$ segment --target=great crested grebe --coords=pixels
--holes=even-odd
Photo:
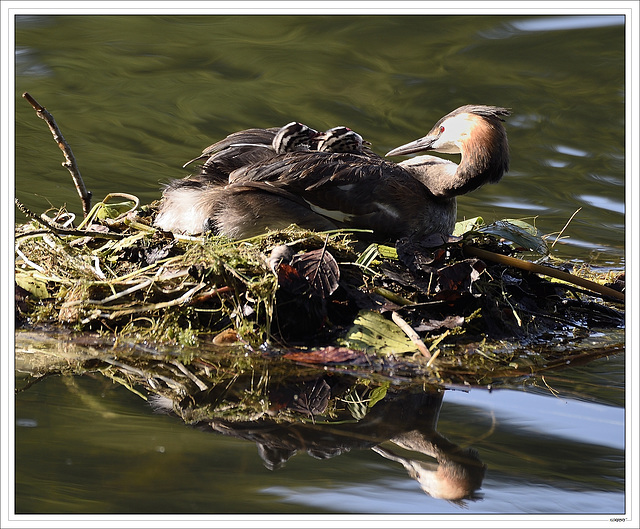
[[[461,154],[460,164],[429,155],[416,157],[396,164],[366,152],[333,152],[301,150],[272,155],[260,161],[245,164],[231,171],[226,185],[215,184],[169,187],[164,194],[156,225],[164,230],[195,234],[207,230],[233,238],[244,238],[261,234],[267,229],[282,229],[294,223],[303,228],[325,230],[347,227],[372,230],[378,239],[397,239],[404,236],[423,236],[435,233],[450,234],[456,222],[456,196],[473,190],[484,184],[497,182],[509,168],[509,152],[507,138],[501,117],[509,115],[507,108],[481,105],[465,105],[441,118],[426,136],[392,150],[386,156],[408,154],[429,150],[444,153]],[[331,136],[329,132],[317,135],[318,145],[322,145],[323,134]]]

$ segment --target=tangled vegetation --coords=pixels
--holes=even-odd
[[[24,326],[52,325],[101,335],[117,341],[183,347],[234,343],[251,350],[283,355],[296,362],[323,364],[372,365],[371,357],[385,358],[377,367],[397,370],[409,361],[414,374],[426,372],[443,381],[456,379],[484,383],[498,376],[524,374],[565,362],[569,356],[585,354],[580,337],[588,338],[594,328],[622,328],[623,314],[615,297],[599,303],[604,294],[596,294],[568,282],[546,279],[532,272],[474,256],[489,255],[493,261],[516,251],[516,243],[527,245],[527,250],[543,251],[545,243],[530,225],[509,220],[484,227],[480,219],[458,225],[464,235],[423,241],[400,240],[394,247],[362,241],[363,234],[344,231],[313,233],[295,227],[241,242],[214,236],[180,237],[152,228],[155,205],[140,208],[134,196],[113,195],[96,205],[79,228],[64,226],[65,210],[37,218],[16,228],[17,320]],[[616,285],[611,274],[599,280]]]
[[[89,209],[90,200],[66,143],[46,110],[25,94],[38,113],[49,125],[62,150],[83,202],[84,219],[75,227],[74,217],[63,209],[38,215],[16,202],[29,221],[15,227],[16,322],[23,328],[53,327],[99,337],[105,346],[143,344],[155,350],[168,346],[196,357],[202,350],[230,345],[258,357],[282,357],[297,364],[331,366],[359,371],[399,374],[439,383],[487,384],[500,377],[521,376],[623,350],[623,334],[604,344],[593,339],[595,329],[623,329],[624,275],[609,273],[601,276],[584,267],[569,272],[565,264],[552,262],[543,239],[532,224],[510,219],[487,225],[479,217],[457,224],[453,237],[434,236],[424,240],[401,239],[392,246],[373,241],[371,233],[346,230],[318,233],[291,228],[236,242],[219,236],[186,237],[153,228],[157,204],[141,205],[135,196],[115,192]]]

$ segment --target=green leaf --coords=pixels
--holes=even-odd
[[[372,243],[362,252],[356,261],[357,264],[366,267],[370,267],[373,262],[379,257],[383,258],[396,260],[398,259],[397,252],[394,247]]]
[[[130,210],[133,202],[124,202],[108,204],[103,204],[95,215],[99,219],[112,219],[116,218],[120,215]]]
[[[147,233],[139,232],[132,235],[122,239],[116,242],[110,249],[112,253],[119,252],[125,249],[132,246],[145,237]]]
[[[39,299],[49,298],[49,294],[46,281],[35,278],[29,274],[25,273],[16,273],[15,278],[16,284],[27,291],[35,297]]]
[[[378,252],[382,258],[397,260],[398,258],[397,252],[395,248],[390,246],[382,245],[378,245]]]
[[[379,256],[378,249],[378,244],[370,244],[360,255],[356,261],[356,263],[365,267],[369,267],[373,261]]]
[[[452,235],[456,236],[460,236],[470,231],[476,231],[485,224],[483,218],[478,216],[473,218],[467,219],[463,221],[457,222],[455,225],[454,231]]]
[[[387,393],[390,383],[385,381],[381,386],[377,387],[370,392],[369,399],[368,407],[371,408],[378,402],[384,399]]]
[[[350,348],[364,350],[373,350],[375,353],[383,355],[400,354],[418,351],[415,345],[396,324],[388,320],[378,312],[364,310],[360,312],[358,316],[354,321],[354,325],[348,331],[344,339]]]
[[[548,248],[546,243],[539,234],[538,230],[532,225],[523,221],[515,219],[504,219],[481,228],[478,231],[506,239],[517,245],[544,255],[548,254]]]

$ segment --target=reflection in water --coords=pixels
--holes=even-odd
[[[548,17],[533,18],[511,22],[511,24],[517,31],[551,31],[570,30],[624,25],[625,20],[623,16],[580,16]]]
[[[35,51],[27,47],[17,47],[15,51],[15,62],[17,75],[28,76],[48,76],[52,73],[49,67],[39,61]]]
[[[599,208],[610,211],[616,211],[624,215],[625,209],[624,202],[620,202],[612,200],[606,197],[596,196],[583,194],[585,195],[579,195],[579,198],[586,203],[587,203]]]
[[[474,492],[480,488],[486,468],[473,448],[464,449],[437,433],[436,428],[444,391],[434,390],[416,393],[409,391],[387,392],[385,398],[375,403],[361,419],[323,422],[280,422],[276,419],[260,419],[256,421],[238,421],[219,419],[198,422],[196,426],[205,430],[210,428],[219,433],[256,442],[260,456],[268,469],[273,470],[280,468],[298,452],[305,452],[317,459],[325,459],[335,457],[351,450],[371,449],[385,458],[403,465],[411,477],[417,481],[425,492],[433,497],[449,500],[459,500],[477,497]],[[380,445],[385,442],[410,452],[404,455],[398,455],[390,448]],[[322,379],[317,379],[314,384],[322,384],[330,392],[329,385]],[[434,458],[436,462],[422,461],[424,456]],[[297,397],[304,398],[304,392]]]
[[[296,453],[304,453],[321,460],[336,457],[353,450],[373,450],[384,458],[401,464],[426,493],[434,497],[454,501],[476,499],[486,468],[473,448],[462,448],[438,433],[436,429],[445,390],[438,388],[426,388],[421,384],[391,384],[388,378],[381,381],[322,369],[295,366],[285,361],[244,356],[244,351],[227,351],[226,355],[207,354],[194,358],[188,363],[171,356],[128,355],[115,357],[98,353],[81,357],[71,348],[67,355],[42,349],[17,354],[17,367],[33,377],[20,391],[26,391],[34,383],[46,376],[59,373],[73,374],[100,373],[146,399],[156,411],[175,415],[197,429],[255,442],[266,469],[273,470],[281,469]]]

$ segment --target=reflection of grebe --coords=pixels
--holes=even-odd
[[[273,153],[257,162],[247,163],[231,171],[227,185],[190,186],[185,184],[170,185],[165,191],[156,224],[164,230],[188,233],[200,233],[207,230],[234,238],[243,238],[261,234],[267,229],[282,229],[293,223],[308,229],[327,230],[341,227],[371,229],[380,238],[396,239],[408,235],[449,234],[453,229],[456,218],[456,196],[473,190],[484,184],[497,182],[508,169],[509,159],[507,137],[500,118],[509,114],[505,108],[477,105],[465,105],[443,117],[425,137],[392,150],[387,155],[398,155],[430,150],[443,153],[461,154],[460,165],[432,156],[420,156],[395,164],[371,154],[296,150],[282,154]]]
[[[434,457],[438,463],[430,463],[406,457],[402,457],[379,445],[371,449],[389,460],[395,461],[403,465],[411,477],[417,481],[425,492],[435,498],[456,501],[474,496],[474,492],[480,488],[485,474],[486,467],[479,458],[477,451],[472,448],[462,449],[435,432],[426,435],[422,432],[412,431],[391,439],[390,441],[400,447]]]
[[[426,493],[436,498],[457,502],[476,498],[475,490],[480,489],[485,472],[485,466],[473,448],[462,449],[438,433],[436,428],[444,391],[434,391],[425,393],[389,392],[385,398],[374,405],[361,420],[354,422],[341,415],[338,421],[325,423],[274,421],[265,417],[252,421],[237,421],[218,418],[204,420],[196,424],[198,428],[255,442],[266,469],[273,470],[283,467],[290,458],[302,451],[317,459],[332,458],[353,450],[373,450],[387,459],[401,463]],[[314,409],[321,416],[328,404],[328,400],[322,401],[321,394],[328,399],[332,388],[321,378],[291,386],[272,389],[270,401],[278,403],[278,411],[295,409],[301,400],[307,403],[307,411]],[[413,453],[398,455],[388,448],[391,443],[402,449],[409,450]],[[424,456],[436,458],[434,463],[419,460]]]

